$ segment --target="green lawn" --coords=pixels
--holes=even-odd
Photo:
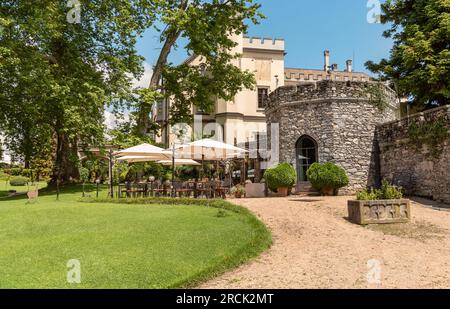
[[[11,186],[8,181],[2,180],[0,180],[0,198],[8,196],[9,192],[9,190],[14,190],[19,193],[26,192],[27,192],[36,188],[36,186],[40,189],[44,188],[48,185],[47,184],[46,182],[39,182],[32,185],[31,182],[29,186]]]
[[[19,197],[0,200],[0,288],[170,288],[191,285],[241,263],[264,250],[270,243],[270,233],[250,214],[226,211],[226,217],[218,216],[218,209],[198,206],[190,206],[95,204],[78,201],[82,193],[72,188],[62,193],[58,202],[53,192],[40,197],[37,202],[28,204],[25,198]],[[81,264],[81,284],[67,284],[67,262],[72,259],[78,259]],[[100,195],[105,196],[105,190]]]

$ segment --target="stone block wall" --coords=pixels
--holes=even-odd
[[[427,143],[420,146],[414,143],[410,140],[409,131],[411,124],[415,123],[419,125],[428,124],[438,121],[443,121],[450,134],[450,106],[445,106],[422,113],[417,114],[401,120],[384,124],[377,127],[377,138],[379,143],[380,153],[380,176],[404,188],[407,194],[426,197],[447,203],[450,203],[450,140],[448,139],[437,146],[441,152],[437,157]]]
[[[398,107],[394,92],[386,87],[385,91],[390,105],[382,111],[372,104],[363,90],[364,82],[354,82],[322,81],[315,84],[296,86],[281,87],[271,94],[266,110],[269,136],[271,124],[279,123],[279,147],[280,161],[296,164],[296,144],[299,138],[305,135],[312,137],[318,145],[318,162],[332,162],[338,164],[346,170],[350,180],[350,185],[339,192],[343,194],[352,194],[370,185],[374,185],[377,180],[378,151],[375,141],[375,129],[379,124],[396,119]]]

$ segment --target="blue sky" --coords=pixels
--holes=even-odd
[[[366,71],[363,64],[368,60],[378,60],[389,55],[389,51],[392,45],[392,41],[382,37],[382,32],[388,27],[385,25],[368,23],[367,16],[370,10],[368,6],[368,0],[256,0],[262,4],[261,11],[268,17],[259,25],[252,25],[248,31],[249,36],[284,38],[286,42],[286,67],[313,68],[323,68],[323,51],[328,48],[331,53],[331,63],[337,63],[340,70],[344,68],[346,60],[354,58],[354,71]],[[139,41],[137,45],[138,50],[146,59],[149,64],[153,64],[158,54],[159,44],[156,31],[150,30]],[[181,62],[187,56],[181,47],[170,56],[170,61],[177,63]]]

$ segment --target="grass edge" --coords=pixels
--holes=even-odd
[[[234,255],[228,256],[226,260],[215,264],[208,268],[176,283],[170,286],[166,289],[175,289],[192,288],[234,269],[256,258],[271,247],[273,243],[272,234],[269,228],[261,221],[251,211],[246,208],[224,200],[215,199],[211,200],[185,199],[163,198],[130,198],[126,199],[90,198],[81,198],[78,202],[89,203],[103,203],[133,205],[154,205],[187,206],[208,207],[227,210],[242,215],[253,228],[253,234],[249,242],[245,243]]]

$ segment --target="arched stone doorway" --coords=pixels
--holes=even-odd
[[[318,148],[317,143],[311,136],[304,135],[297,140],[296,147],[296,156],[297,178],[298,182],[304,182],[308,181],[306,173],[310,166],[318,161]]]

